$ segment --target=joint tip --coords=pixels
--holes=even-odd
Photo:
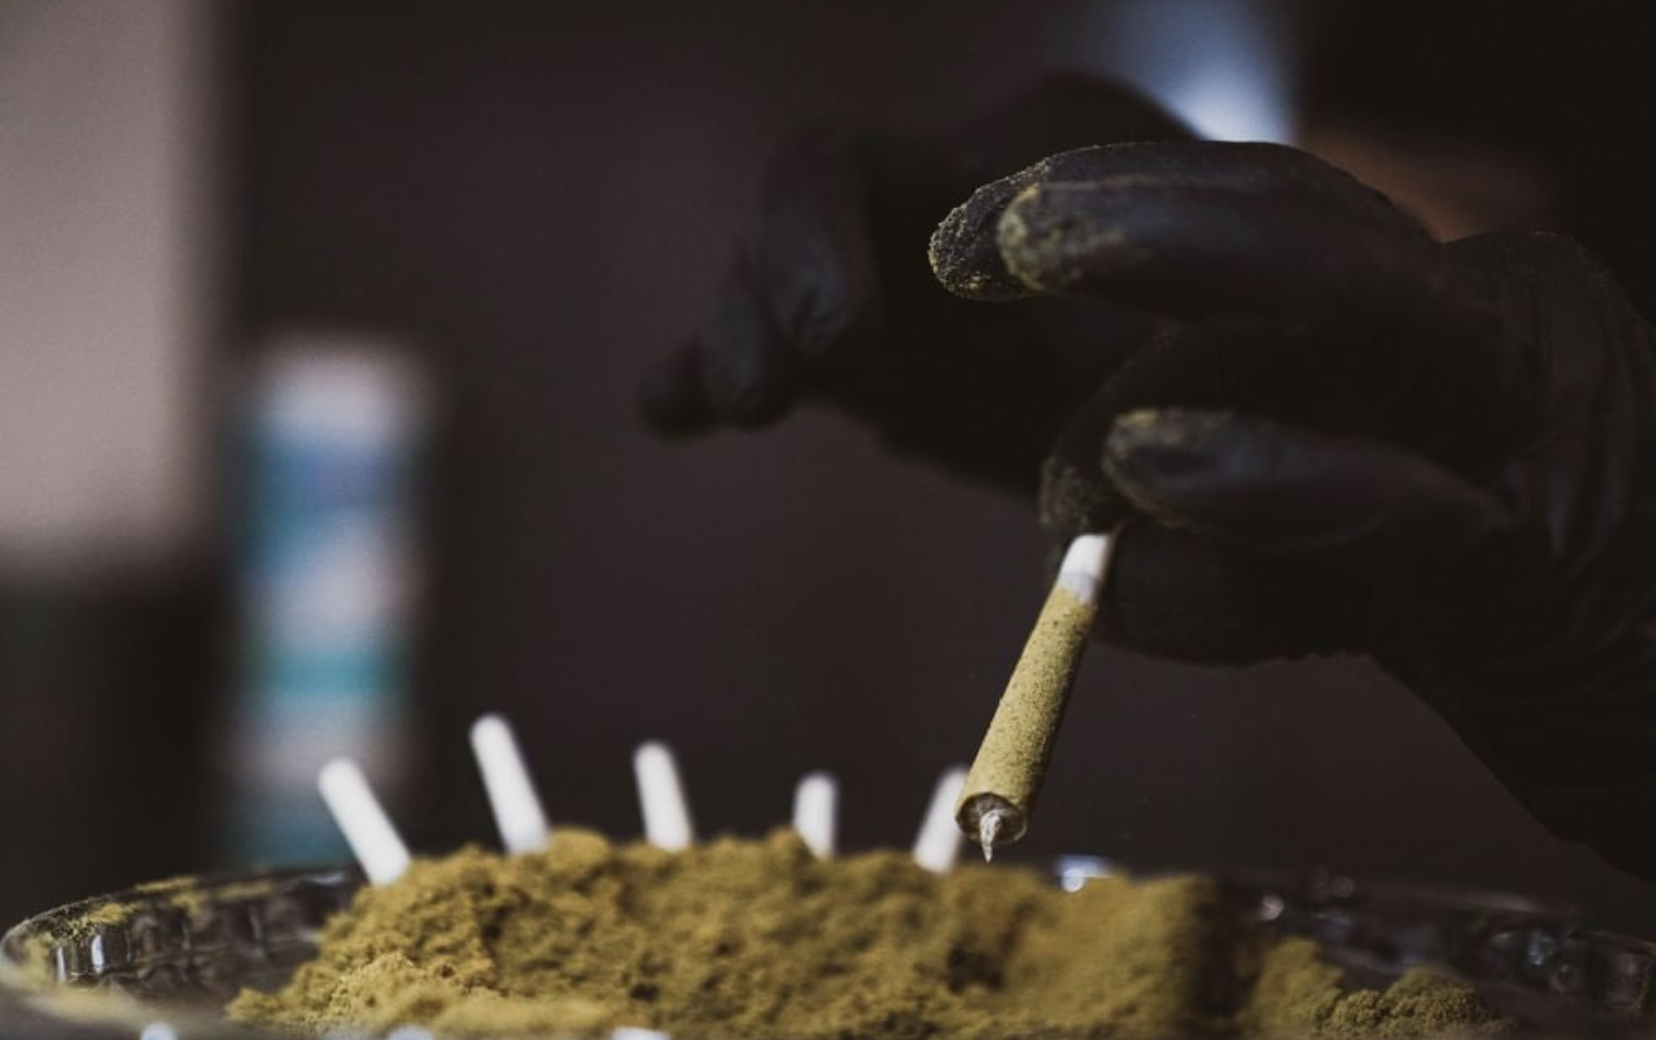
[[[1003,813],[998,810],[991,810],[983,815],[979,821],[978,838],[986,863],[992,862],[994,849],[1002,828],[1003,820]]]

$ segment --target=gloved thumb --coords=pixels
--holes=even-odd
[[[1135,506],[1166,525],[1261,552],[1312,561],[1344,577],[1379,586],[1421,573],[1440,573],[1463,561],[1468,546],[1498,544],[1516,521],[1496,498],[1430,461],[1376,440],[1320,434],[1257,417],[1218,411],[1163,409],[1134,411],[1117,418],[1105,441],[1103,466],[1114,484]]]

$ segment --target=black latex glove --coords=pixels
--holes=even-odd
[[[1522,800],[1559,835],[1586,841],[1619,866],[1656,878],[1656,644],[1644,630],[1656,606],[1656,375],[1652,331],[1593,257],[1567,238],[1527,234],[1487,235],[1440,245],[1370,188],[1307,154],[1280,146],[1189,142],[1092,148],[1062,155],[980,190],[937,230],[931,256],[940,280],[962,295],[995,301],[1040,296],[1083,297],[1162,316],[1168,324],[1077,411],[1044,470],[1041,517],[1058,538],[1130,521],[1119,547],[1105,611],[1109,637],[1155,654],[1216,663],[1341,650],[1365,652],[1427,700]]]
[[[647,421],[660,433],[693,434],[724,426],[753,427],[772,422],[803,401],[846,410],[874,428],[890,446],[1024,495],[1034,494],[1040,463],[1066,418],[1149,331],[1148,321],[1089,301],[1033,300],[988,311],[945,293],[926,268],[925,243],[939,220],[971,189],[1058,150],[1104,141],[1185,138],[1188,132],[1153,105],[1123,88],[1093,79],[1069,77],[1048,80],[996,112],[936,141],[922,141],[869,132],[819,131],[803,135],[779,156],[766,177],[758,226],[742,248],[709,319],[691,341],[664,361],[645,383],[642,404]]]

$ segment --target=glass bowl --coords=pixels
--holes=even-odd
[[[185,1040],[271,1038],[277,1034],[235,1027],[222,1021],[218,1010],[243,987],[275,988],[315,951],[320,925],[347,904],[363,880],[356,870],[335,868],[212,878],[183,878],[79,902],[30,918],[0,937],[0,1036],[42,1040],[136,1036],[148,1022],[165,1021]],[[1323,870],[1303,874],[1235,868],[1212,872],[1230,904],[1281,932],[1314,938],[1356,985],[1383,985],[1417,964],[1445,966],[1477,986],[1489,1002],[1535,1035],[1651,1035],[1656,1018],[1656,944],[1586,929],[1569,909],[1514,896],[1416,884],[1362,882]],[[1055,870],[1058,883],[1071,890],[1111,871],[1109,862],[1091,857],[1060,857]]]

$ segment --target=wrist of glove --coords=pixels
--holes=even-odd
[[[1368,653],[1431,703],[1503,780],[1557,833],[1589,842],[1619,865],[1656,877],[1656,840],[1635,824],[1656,807],[1656,646],[1642,628],[1656,610],[1656,374],[1652,332],[1593,257],[1559,236],[1491,234],[1442,246],[1363,184],[1300,151],[1268,145],[1164,143],[1072,151],[979,190],[938,228],[930,254],[939,280],[966,298],[995,301],[1079,296],[1158,316],[1161,330],[1102,382],[1057,439],[1042,473],[1041,519],[1059,539],[1125,522],[1106,608],[1106,636],[1157,655],[1224,664],[1342,650]]]

